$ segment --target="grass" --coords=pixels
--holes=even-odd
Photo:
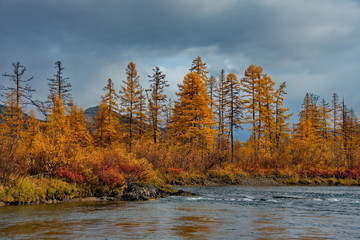
[[[76,186],[76,184],[72,183],[65,182],[59,179],[42,178],[40,179],[29,177],[24,177],[16,180],[12,180],[11,184],[5,186],[0,184],[0,201],[7,203],[16,204],[20,204],[37,203],[46,202],[50,200],[57,200],[61,201],[78,197],[82,197],[86,191]]]

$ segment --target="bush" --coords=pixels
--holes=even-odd
[[[75,171],[71,171],[68,169],[60,167],[55,173],[55,175],[61,178],[63,178],[68,181],[79,182],[85,182],[85,177],[80,174],[79,174]]]
[[[174,176],[180,176],[183,172],[184,171],[180,168],[175,168],[171,167],[167,169],[166,172],[166,173],[170,174]]]
[[[299,180],[300,181],[298,177],[297,176],[293,176],[295,177],[292,177],[286,180],[285,183],[286,184],[292,185],[296,185],[299,184]]]
[[[122,186],[126,184],[126,181],[122,173],[117,170],[117,169],[105,167],[102,171],[99,172],[100,177],[99,175],[100,182],[106,185],[108,185],[112,187],[117,186]]]

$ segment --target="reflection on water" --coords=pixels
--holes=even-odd
[[[173,220],[175,224],[174,225],[170,230],[174,232],[174,235],[190,238],[197,238],[206,239],[207,236],[211,236],[216,227],[216,222],[209,217],[207,216],[183,216],[173,219]]]
[[[282,218],[278,215],[282,213],[280,213],[276,216],[263,213],[259,213],[253,221],[254,228],[263,236],[261,238],[257,237],[257,239],[281,239],[280,236],[281,236],[285,233],[287,229],[284,227],[279,226],[278,222],[279,223]]]
[[[356,188],[336,187],[252,187],[231,186],[227,187],[194,187],[185,189],[199,193],[202,197],[172,197],[155,201],[143,202],[111,202],[65,203],[46,205],[18,206],[8,206],[0,208],[0,239],[128,239],[132,238],[149,239],[357,239],[359,235],[360,190]],[[280,196],[293,196],[290,198],[274,198]]]

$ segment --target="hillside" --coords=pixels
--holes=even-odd
[[[88,119],[93,119],[97,115],[99,108],[100,107],[96,106],[94,107],[90,107],[85,110],[85,118]]]

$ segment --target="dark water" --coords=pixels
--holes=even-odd
[[[139,202],[111,202],[65,203],[45,205],[19,206],[0,207],[0,239],[151,239],[344,239],[360,239],[360,188],[352,187],[259,187],[227,186],[225,187],[191,187],[183,189],[201,194],[201,197],[172,197],[155,201]]]

